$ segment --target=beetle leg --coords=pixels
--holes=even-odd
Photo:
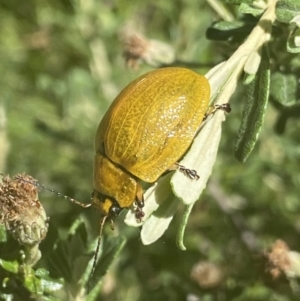
[[[226,103],[222,104],[216,104],[212,106],[210,106],[204,116],[203,121],[205,121],[208,117],[209,116],[215,113],[216,111],[221,109],[222,110],[228,113],[232,112],[231,111],[231,108],[229,103]]]
[[[141,222],[143,217],[145,216],[145,214],[142,209],[144,206],[143,188],[142,187],[138,180],[137,185],[136,202],[137,206],[135,214],[136,220],[139,222]]]
[[[145,215],[144,211],[139,207],[137,207],[135,213],[135,217],[138,223],[142,222],[142,220]]]
[[[197,174],[197,171],[192,169],[186,168],[185,166],[178,164],[180,163],[176,163],[169,169],[172,170],[177,170],[181,172],[186,176],[192,180],[197,180],[201,177]]]
[[[143,208],[144,206],[144,201],[143,192],[144,192],[142,187],[139,181],[137,181],[137,185],[136,200],[137,205],[139,208]]]

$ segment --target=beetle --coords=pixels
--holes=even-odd
[[[210,86],[208,81],[205,77],[185,68],[170,67],[152,71],[143,75],[125,87],[113,102],[101,121],[98,127],[95,138],[94,175],[92,201],[90,204],[81,203],[56,191],[56,194],[84,208],[95,207],[100,210],[102,217],[100,224],[100,231],[89,282],[89,286],[96,267],[102,233],[106,220],[118,215],[122,209],[131,207],[134,202],[137,202],[136,217],[140,221],[143,216],[142,208],[144,204],[141,181],[151,183],[157,181],[162,175],[171,170],[178,169],[191,179],[196,179],[200,178],[195,171],[183,166],[177,163],[190,146],[203,120],[210,114],[220,108],[228,112],[231,110],[228,104],[220,105],[208,109],[210,94]],[[30,183],[55,193],[55,191],[35,182]]]
[[[205,115],[208,106],[210,95],[210,85],[206,78],[188,69],[175,67],[169,67],[152,71],[143,75],[125,87],[113,102],[101,121],[98,127],[95,140],[94,176],[92,204],[99,209],[103,216],[110,218],[119,214],[123,208],[129,208],[135,201],[137,205],[136,217],[139,221],[143,216],[142,208],[144,204],[141,181],[151,183],[156,181],[167,171],[177,169],[185,173],[188,177],[195,179],[199,177],[196,172],[178,164],[178,160],[182,157],[191,144]]]

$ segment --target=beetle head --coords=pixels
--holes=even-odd
[[[93,206],[99,210],[103,216],[107,216],[112,217],[118,216],[122,210],[122,209],[118,203],[111,198],[108,197],[103,195],[97,191],[95,189],[92,194],[92,202]]]

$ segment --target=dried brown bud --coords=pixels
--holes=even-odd
[[[200,287],[205,288],[210,288],[219,286],[222,282],[224,277],[224,274],[223,269],[219,266],[213,263],[205,261],[200,261],[193,266],[191,273],[191,279],[196,282],[197,282]]]
[[[175,54],[173,48],[169,45],[160,41],[156,40],[152,40],[148,39],[138,32],[129,26],[126,26],[121,32],[120,39],[123,44],[124,51],[123,53],[127,66],[131,68],[138,69],[139,63],[143,61],[152,66],[157,67],[163,64],[169,64],[173,62],[175,58]]]
[[[38,192],[37,187],[33,184],[37,181],[31,177],[23,174],[22,175],[18,175],[11,179],[7,176],[3,177],[2,182],[0,185],[0,222],[4,224],[6,228],[20,244],[29,247],[39,244],[46,236],[48,228],[48,219],[42,206],[38,199]]]
[[[296,277],[300,277],[300,253],[293,251],[291,251],[286,243],[282,240],[277,240],[272,247],[270,251],[265,253],[265,255],[268,261],[268,266],[267,270],[272,276],[275,279],[279,277],[283,274],[290,278]]]

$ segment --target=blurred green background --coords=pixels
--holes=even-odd
[[[212,66],[229,57],[237,44],[209,42],[205,36],[206,29],[219,18],[204,0],[149,1],[94,0],[8,1],[1,0],[0,8],[0,171],[12,175],[24,172],[34,177],[41,183],[82,202],[89,202],[92,186],[93,142],[97,126],[109,105],[124,86],[141,74],[153,68],[142,63],[136,71],[126,67],[119,33],[126,24],[131,23],[149,38],[160,40],[173,46],[178,60]],[[270,104],[268,108],[264,126],[259,141],[249,159],[243,165],[233,158],[234,139],[240,122],[243,90],[240,86],[231,102],[232,111],[224,123],[220,150],[211,180],[205,192],[194,208],[187,227],[185,239],[187,251],[180,251],[175,244],[175,235],[183,207],[180,207],[170,227],[160,240],[149,246],[143,246],[139,239],[139,229],[127,227],[122,221],[124,214],[117,219],[115,232],[105,228],[105,235],[110,236],[124,235],[128,241],[103,280],[100,300],[186,300],[190,301],[237,300],[299,300],[299,287],[296,280],[290,281],[284,277],[274,280],[265,272],[265,264],[262,252],[268,248],[278,239],[282,239],[294,250],[300,250],[300,224],[299,211],[300,179],[299,166],[300,162],[299,135],[300,125],[297,118],[288,120],[284,133],[280,136],[273,130],[280,113]],[[68,229],[79,215],[84,215],[90,236],[96,237],[99,227],[99,214],[93,209],[84,210],[48,192],[41,191],[39,197],[50,219],[50,227],[58,229],[61,237],[65,237]],[[199,263],[205,272],[191,278],[192,268]],[[42,259],[36,266],[48,268],[46,262]],[[209,68],[194,68],[198,73],[205,73]],[[41,247],[45,249],[50,244],[46,238]]]

